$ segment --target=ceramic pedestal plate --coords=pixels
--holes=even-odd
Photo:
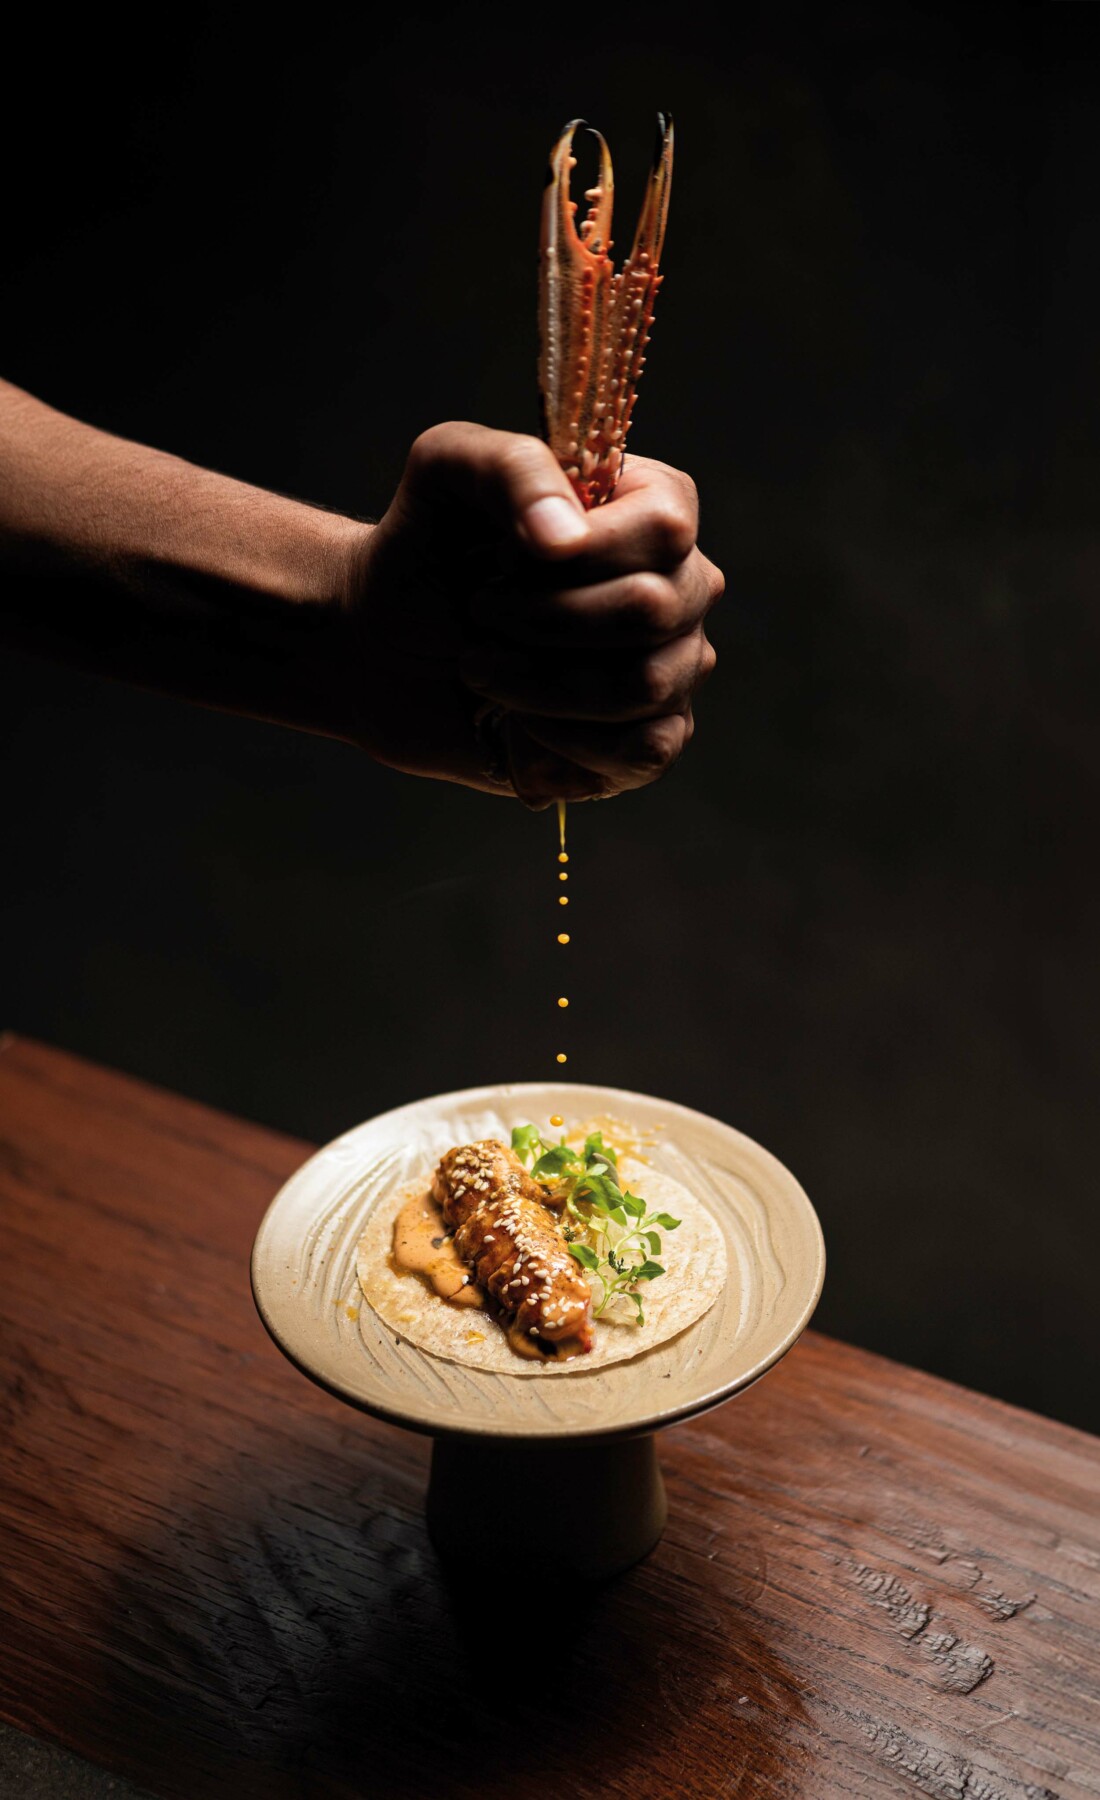
[[[656,1098],[615,1089],[562,1083],[530,1083],[452,1093],[413,1103],[360,1125],[314,1155],[281,1190],[261,1223],[252,1258],[252,1287],[263,1322],[280,1348],[308,1376],[351,1405],[434,1438],[426,1518],[439,1555],[474,1570],[503,1552],[528,1566],[602,1579],[640,1559],[659,1539],[668,1513],[654,1433],[732,1397],[774,1366],[804,1330],[822,1289],[824,1244],[814,1208],[793,1176],[761,1146],[715,1119]],[[517,1376],[470,1368],[430,1355],[407,1342],[361,1298],[354,1251],[372,1209],[401,1183],[429,1171],[451,1145],[488,1137],[509,1138],[512,1127],[531,1120],[547,1131],[552,1113],[571,1125],[609,1114],[655,1139],[645,1155],[702,1201],[722,1228],[729,1260],[728,1281],[712,1309],[678,1336],[634,1358],[587,1373]]]

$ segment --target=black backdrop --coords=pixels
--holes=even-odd
[[[921,7],[742,7],[721,28],[693,9],[303,9],[292,30],[246,8],[148,13],[140,30],[93,14],[73,34],[45,10],[7,60],[3,371],[68,411],[245,478],[362,513],[383,509],[415,432],[446,416],[533,429],[535,253],[544,157],[562,118],[580,111],[605,128],[617,162],[620,241],[632,223],[659,105],[677,114],[678,160],[660,311],[633,446],[692,469],[704,494],[704,545],[730,577],[714,633],[721,658],[689,757],[660,788],[574,815],[572,1075],[669,1095],[735,1122],[789,1162],[820,1208],[831,1258],[819,1323],[836,1333],[1064,1418],[1099,1428],[1095,1349],[1097,1033],[1096,650],[1099,329],[1097,73],[1090,6]],[[393,775],[349,750],[9,657],[0,675],[4,757],[2,1022],[283,1128],[321,1139],[382,1108],[443,1088],[553,1072],[552,821],[498,801]]]

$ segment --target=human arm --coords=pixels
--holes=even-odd
[[[394,767],[523,797],[531,805],[610,793],[651,780],[673,761],[691,733],[691,698],[714,662],[702,624],[722,579],[695,547],[695,496],[686,476],[633,458],[614,503],[584,516],[548,449],[534,439],[460,423],[436,427],[416,440],[394,501],[376,528],[277,496],[80,424],[0,383],[0,632],[12,644],[203,702],[346,739]],[[546,502],[574,527],[574,542],[553,540]]]
[[[265,491],[75,421],[9,384],[0,382],[0,638],[9,645],[196,701],[336,736],[348,735],[350,724],[334,640],[353,556],[372,528]]]

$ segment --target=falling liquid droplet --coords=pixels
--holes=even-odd
[[[563,1053],[558,1053],[556,1059],[559,1064],[563,1064],[567,1062],[567,1056]]]
[[[557,942],[564,945],[570,943],[570,935],[567,933],[562,933],[558,935]]]
[[[559,896],[559,905],[566,906],[569,904],[569,897],[563,894]]]
[[[566,1008],[569,1004],[568,998],[564,997],[560,997],[557,1003],[560,1008]]]
[[[568,881],[568,876],[567,872],[563,871],[559,874],[559,881],[564,882]]]
[[[569,860],[568,854],[563,851],[559,854],[558,859],[559,863],[566,864]]]

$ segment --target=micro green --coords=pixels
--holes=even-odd
[[[563,1138],[556,1144],[544,1139],[532,1123],[512,1130],[512,1150],[563,1207],[563,1228],[572,1257],[600,1283],[601,1294],[594,1310],[597,1318],[619,1296],[634,1305],[637,1325],[645,1322],[639,1286],[666,1273],[658,1258],[662,1248],[660,1232],[675,1230],[681,1222],[666,1212],[648,1212],[644,1200],[620,1186],[615,1152],[598,1130],[588,1135],[581,1151],[573,1150]]]

